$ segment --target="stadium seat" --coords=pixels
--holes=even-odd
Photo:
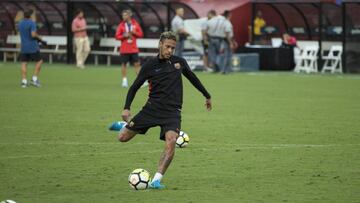
[[[323,66],[321,73],[325,73],[326,71],[330,71],[332,73],[342,73],[342,57],[343,47],[340,45],[335,45],[331,47],[328,55],[325,56],[325,55],[321,57],[325,60]]]

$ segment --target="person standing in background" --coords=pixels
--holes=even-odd
[[[20,34],[21,44],[21,53],[20,58],[21,62],[21,70],[22,76],[21,87],[25,88],[28,87],[27,76],[27,63],[30,61],[34,61],[36,62],[33,76],[30,84],[36,87],[40,87],[40,83],[38,77],[41,69],[41,65],[43,61],[40,54],[40,50],[38,42],[39,41],[46,44],[38,34],[36,31],[36,24],[31,18],[33,11],[32,9],[29,9],[24,12],[24,18],[18,25],[18,29]]]
[[[221,45],[223,41],[224,39],[225,41],[225,29],[224,31],[225,25],[225,17],[221,15],[216,16],[216,14],[215,10],[211,10],[209,13],[212,17],[207,23],[207,31],[209,47],[209,64],[211,68],[212,68],[214,72],[219,72],[220,64],[220,57]]]
[[[209,39],[207,32],[207,24],[209,20],[213,17],[215,17],[211,14],[210,10],[207,14],[207,19],[201,24],[202,40],[202,44],[204,53],[203,55],[204,71],[208,72],[212,72],[212,70],[209,66],[209,61],[208,57],[209,51],[209,42],[208,37]]]
[[[174,18],[173,18],[171,22],[171,26],[173,33],[175,33],[177,37],[177,42],[175,52],[175,54],[173,55],[177,56],[182,57],[184,48],[185,41],[189,35],[189,33],[185,30],[184,25],[184,19],[183,21],[184,13],[184,9],[180,7],[176,9],[176,14]]]
[[[135,69],[136,74],[138,74],[140,70],[139,50],[137,46],[137,38],[143,38],[143,32],[140,25],[136,20],[132,18],[132,14],[130,10],[123,10],[122,15],[123,21],[119,25],[116,32],[115,37],[116,39],[121,41],[121,45],[119,51],[120,51],[121,59],[122,71],[121,69],[122,75],[122,87],[128,87],[127,74],[126,67],[128,62],[129,63],[133,64]],[[148,84],[145,81],[144,85]]]
[[[20,10],[20,11],[17,12],[15,18],[14,17],[15,31],[15,35],[18,35],[19,34],[18,25],[23,19],[24,17],[24,12]]]
[[[233,32],[233,28],[232,24],[230,20],[231,19],[231,15],[230,11],[226,10],[225,10],[223,14],[223,15],[226,19],[224,25],[225,23],[224,30],[225,34],[225,38],[222,44],[221,53],[222,53],[221,58],[221,66],[220,66],[222,74],[226,74],[230,72],[231,72],[231,65],[232,51],[236,45],[233,38],[234,34]]]
[[[255,41],[259,41],[261,37],[263,34],[262,30],[266,25],[266,23],[262,16],[262,12],[261,11],[257,11],[256,16],[254,20],[254,35]]]
[[[74,37],[76,52],[76,63],[78,68],[84,69],[85,67],[85,62],[90,52],[90,42],[87,33],[87,24],[85,19],[83,10],[80,9],[75,12],[75,17],[73,21],[72,22],[72,32],[74,33]]]

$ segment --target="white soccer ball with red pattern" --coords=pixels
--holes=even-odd
[[[135,170],[131,172],[128,178],[129,184],[133,189],[138,190],[143,190],[147,189],[150,181],[150,176],[149,172],[143,169],[135,169]]]

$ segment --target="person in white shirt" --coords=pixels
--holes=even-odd
[[[172,30],[175,34],[177,37],[177,42],[175,52],[174,56],[175,55],[181,57],[184,49],[184,46],[186,38],[189,36],[189,33],[185,30],[184,25],[184,19],[183,21],[184,13],[184,9],[180,7],[176,9],[176,14],[174,18],[172,19],[171,26]]]
[[[216,16],[216,13],[213,9],[210,14],[214,16],[207,22],[207,31],[209,46],[209,64],[211,68],[212,68],[214,72],[219,72],[220,62],[220,57],[221,45],[223,41],[225,38],[225,17],[221,15]]]
[[[209,66],[209,60],[208,56],[209,52],[209,37],[207,31],[207,24],[210,19],[214,17],[215,17],[216,13],[214,10],[210,10],[207,14],[207,19],[201,24],[202,40],[203,50],[204,54],[203,55],[204,71],[208,72],[212,72],[212,70]]]
[[[231,15],[230,11],[226,10],[225,10],[223,14],[225,18],[224,29],[225,38],[222,43],[221,48],[220,67],[222,74],[226,74],[230,72],[231,72],[231,66],[232,50],[235,49],[236,45],[235,41],[233,40],[233,36],[234,36],[232,23],[230,22],[231,16]]]

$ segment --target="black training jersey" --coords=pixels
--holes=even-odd
[[[182,107],[183,99],[182,73],[208,100],[210,95],[193,72],[192,72],[185,59],[175,56],[171,56],[168,60],[155,57],[147,61],[142,67],[136,79],[130,88],[128,92],[124,109],[129,109],[137,91],[147,79],[149,83],[149,96],[147,104],[156,109],[173,112],[174,111],[180,111]]]

